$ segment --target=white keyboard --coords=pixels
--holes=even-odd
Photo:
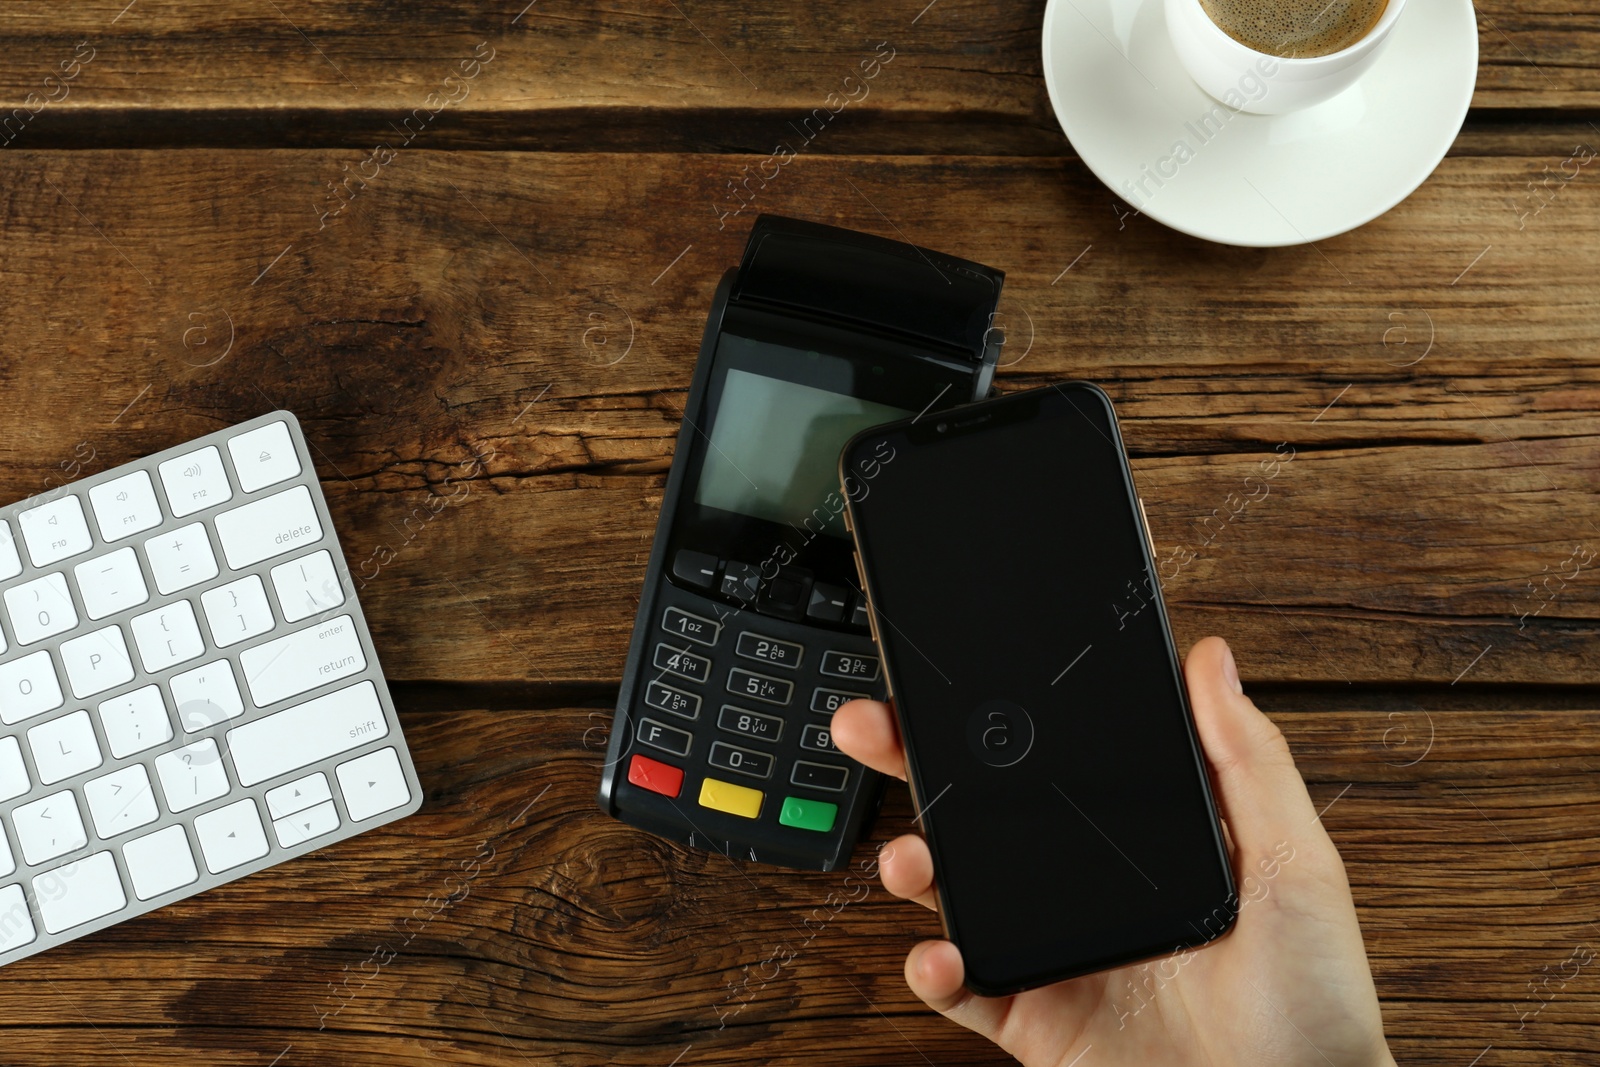
[[[0,966],[410,814],[421,806],[422,793],[297,420],[281,411],[0,509]]]

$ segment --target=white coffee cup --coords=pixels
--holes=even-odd
[[[1355,44],[1324,56],[1285,58],[1258,51],[1234,39],[1215,24],[1197,0],[1164,0],[1168,31],[1181,64],[1207,94],[1236,111],[1258,114],[1283,114],[1320,103],[1348,89],[1377,58],[1405,4],[1405,0],[1388,0],[1385,10],[1371,30]]]

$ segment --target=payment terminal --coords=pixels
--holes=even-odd
[[[879,796],[879,776],[841,754],[830,740],[830,716],[845,700],[886,694],[844,518],[844,494],[863,499],[894,454],[863,456],[840,485],[837,464],[844,441],[869,426],[930,413],[987,396],[1003,339],[993,324],[1004,273],[982,265],[884,238],[787,218],[758,217],[739,266],[726,274],[717,289],[691,383],[636,618],[599,791],[600,806],[621,820],[675,841],[737,859],[824,871],[846,861]]]

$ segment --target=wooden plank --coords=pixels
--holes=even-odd
[[[74,1063],[273,1063],[397,1063],[622,1065],[787,1063],[807,1065],[937,1063],[998,1064],[1010,1061],[913,1002],[899,975],[903,952],[937,930],[930,914],[887,897],[874,879],[743,866],[651,838],[600,815],[593,802],[607,711],[416,711],[402,690],[403,721],[430,799],[419,816],[0,971],[9,1009],[0,1025],[8,1065],[56,1065],[70,1046]],[[1264,703],[1286,732],[1348,870],[1398,1062],[1460,1067],[1490,1044],[1497,1064],[1533,1064],[1600,1054],[1600,989],[1593,971],[1528,992],[1579,946],[1600,947],[1593,921],[1600,860],[1600,712],[1594,704],[1448,711],[1436,700],[1334,694],[1269,694]],[[910,802],[896,786],[870,838],[881,842],[911,827]]]
[[[1600,348],[1593,331],[1600,249],[1569,236],[1600,229],[1600,196],[1588,169],[1548,194],[1538,214],[1514,199],[1544,162],[1538,137],[1527,155],[1453,158],[1415,195],[1375,223],[1315,247],[1245,251],[1182,238],[1144,218],[1124,219],[1082,165],[1062,159],[805,159],[719,228],[716,198],[743,157],[403,152],[352,197],[326,189],[352,157],[341,151],[4,153],[0,329],[0,498],[16,499],[285,404],[302,416],[389,672],[397,678],[597,683],[617,679],[705,311],[756,210],[776,210],[910,238],[1007,269],[1008,389],[1076,376],[1102,381],[1118,402],[1159,547],[1175,624],[1185,643],[1213,630],[1230,635],[1254,676],[1277,681],[1597,682],[1600,582],[1584,555],[1600,548],[1591,505],[1600,464]]]
[[[861,96],[840,115],[833,151],[1055,152],[1063,146],[1042,83],[1039,49],[1044,0],[997,6],[977,0],[911,0],[865,9],[837,0],[801,7],[752,8],[727,0],[662,5],[633,0],[617,5],[435,3],[409,14],[371,1],[316,5],[303,0],[258,6],[166,0],[100,0],[65,8],[36,0],[5,5],[0,27],[11,46],[0,59],[0,114],[17,116],[13,147],[196,145],[369,145],[418,107],[428,107],[428,146],[771,150],[772,139],[838,92]],[[1474,106],[1486,109],[1583,110],[1600,104],[1600,16],[1546,0],[1500,0],[1479,8],[1481,66]],[[882,41],[895,56],[870,83],[845,84]],[[444,85],[482,42],[494,58],[467,84]],[[65,71],[75,72],[68,82],[44,80]],[[430,92],[453,103],[428,104]]]

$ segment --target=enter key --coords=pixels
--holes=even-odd
[[[351,616],[343,615],[247,650],[239,656],[255,706],[263,709],[281,700],[358,673],[365,669],[366,662]]]

